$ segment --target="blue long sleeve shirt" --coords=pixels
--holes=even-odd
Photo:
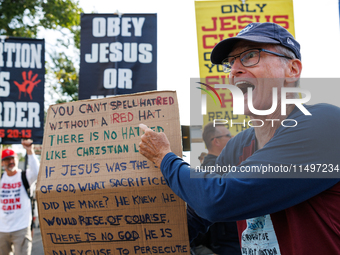
[[[340,108],[325,104],[306,106],[313,116],[306,116],[296,108],[292,112],[287,119],[294,119],[298,124],[294,127],[279,127],[270,141],[261,150],[256,150],[256,142],[254,129],[247,129],[230,140],[216,161],[216,167],[231,166],[233,171],[222,175],[215,173],[200,172],[195,169],[191,169],[189,165],[172,153],[168,153],[164,158],[161,165],[161,170],[169,186],[175,193],[190,205],[197,214],[188,211],[189,231],[193,237],[195,232],[203,230],[212,222],[233,221],[243,221],[243,225],[239,229],[240,234],[244,254],[251,250],[264,250],[262,243],[254,245],[253,240],[248,241],[249,233],[255,233],[269,234],[270,244],[265,244],[279,254],[304,254],[308,251],[315,252],[322,238],[312,238],[313,244],[302,242],[298,245],[293,241],[302,236],[295,236],[292,230],[301,227],[296,219],[301,210],[295,210],[305,203],[313,204],[312,208],[305,209],[306,217],[315,215],[327,215],[328,211],[332,204],[337,203],[334,210],[340,214],[340,189],[339,185],[340,175],[340,136],[337,131],[340,126]],[[335,218],[325,225],[320,224],[317,235],[323,232],[328,236],[329,252],[322,251],[325,255],[335,251],[340,253],[340,217]],[[263,171],[257,172],[245,172],[244,169],[264,169],[264,167],[276,169],[290,169],[290,173],[283,172],[279,173],[263,174]],[[322,205],[312,203],[317,196],[327,198]],[[287,226],[278,225],[279,219],[287,222]],[[318,171],[311,172],[311,168],[319,167]],[[250,227],[257,225],[263,224],[262,228]]]

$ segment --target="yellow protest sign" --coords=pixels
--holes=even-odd
[[[246,0],[244,1],[195,1],[199,65],[201,82],[214,87],[215,84],[228,84],[228,74],[224,73],[221,65],[215,65],[210,62],[210,55],[212,50],[217,43],[224,39],[235,36],[250,23],[255,22],[272,22],[280,25],[287,29],[294,37],[294,27],[293,4],[292,0]],[[223,119],[228,120],[227,126],[233,135],[249,127],[247,124],[249,117],[242,115],[233,115],[233,106],[232,95],[229,90],[216,88],[217,96],[213,94],[209,95],[202,90],[202,94],[207,94],[207,114],[203,115],[203,120],[204,124],[211,122],[215,119]],[[200,87],[210,92],[214,92],[204,84]],[[241,123],[236,125],[229,125],[232,123]]]

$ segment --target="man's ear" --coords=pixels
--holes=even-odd
[[[287,65],[286,72],[286,81],[289,85],[289,83],[294,83],[300,78],[302,70],[302,64],[300,60],[298,59],[293,59],[292,61],[291,59]]]
[[[219,139],[214,139],[214,141],[213,141],[216,148],[219,147],[221,147],[221,140]]]

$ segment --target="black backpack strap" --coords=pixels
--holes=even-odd
[[[21,174],[22,181],[28,196],[30,198],[31,204],[31,210],[32,216],[33,216],[34,215],[35,203],[34,203],[35,201],[31,195],[30,192],[30,188],[26,175],[26,170],[23,170]],[[33,218],[34,217],[32,217],[31,227],[31,231],[33,228]]]
[[[23,184],[27,193],[28,197],[32,197],[30,195],[30,187],[26,176],[26,172],[24,169],[21,173],[21,176]]]

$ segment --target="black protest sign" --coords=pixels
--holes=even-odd
[[[79,99],[100,98],[105,96],[127,94],[155,90],[157,89],[157,18],[156,14],[124,14],[120,16],[112,14],[83,14],[81,18],[81,58],[79,78]]]
[[[45,63],[44,52],[44,39],[39,39],[17,38],[1,38],[0,49],[0,139],[0,143],[5,144],[15,144],[20,143],[22,139],[28,138],[32,139],[34,143],[41,144],[43,137],[44,111],[44,78],[45,72],[44,61]]]

